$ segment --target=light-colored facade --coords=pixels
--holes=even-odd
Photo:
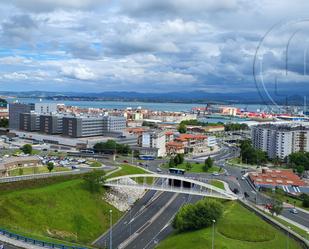
[[[155,148],[157,151],[156,156],[161,157],[165,156],[166,154],[166,147],[165,132],[159,131],[147,131],[142,134],[141,145],[141,147],[146,148]]]
[[[296,125],[272,125],[266,124],[252,127],[252,143],[254,147],[263,151],[267,152],[268,158],[278,158],[283,159],[292,153],[300,151],[309,151],[309,128],[304,126]]]
[[[57,104],[55,103],[42,103],[38,102],[40,103],[35,103],[34,111],[39,114],[48,114],[57,112]]]

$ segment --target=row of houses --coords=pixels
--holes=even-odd
[[[201,134],[180,134],[175,131],[166,131],[157,129],[135,128],[130,128],[127,130],[129,133],[133,133],[137,135],[137,146],[133,148],[143,154],[153,155],[158,157],[162,157],[168,155],[179,154],[198,154],[207,152],[216,146],[217,144],[216,138],[213,136],[208,136]]]

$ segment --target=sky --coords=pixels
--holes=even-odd
[[[0,8],[0,91],[21,91],[38,90],[42,91],[75,92],[134,91],[140,92],[199,91],[217,93],[266,91],[280,95],[287,91],[304,93],[308,91],[307,56],[309,17],[309,0],[303,0],[124,0],[118,1],[98,0],[1,0]]]

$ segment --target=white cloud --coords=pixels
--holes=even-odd
[[[76,64],[78,65],[72,65],[64,66],[61,71],[61,74],[66,77],[73,78],[80,80],[95,80],[97,77],[91,69],[86,66],[81,64]]]
[[[14,73],[7,73],[2,75],[2,79],[9,80],[27,80],[28,78],[28,76],[24,73],[12,72]]]

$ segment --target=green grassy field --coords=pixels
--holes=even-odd
[[[29,167],[17,168],[9,171],[9,176],[16,176],[23,175],[36,174],[45,173],[49,173],[48,168],[44,166],[39,166],[41,167]],[[56,167],[51,171],[54,172],[68,171],[71,169],[69,168],[60,167]],[[22,171],[19,170],[22,169]]]
[[[219,172],[220,170],[220,168],[216,166],[211,167],[208,171],[205,172],[203,169],[204,164],[202,163],[191,163],[192,168],[189,170],[186,169],[186,162],[183,163],[176,166],[174,167],[177,168],[184,169],[188,172],[197,173],[210,173]],[[168,165],[169,164],[163,164],[162,167],[165,168],[169,168]]]
[[[217,180],[213,180],[209,183],[212,185],[221,189],[225,190],[224,185],[225,184],[221,181]]]
[[[122,169],[121,170],[114,173],[108,176],[108,178],[116,177],[125,175],[140,174],[149,174],[149,173],[142,169],[138,167],[127,164],[122,164],[120,165]],[[153,180],[153,178],[148,178],[146,179],[148,184],[151,184]],[[137,179],[138,182],[141,183],[143,182],[143,179]]]
[[[104,201],[102,197],[103,193],[98,193],[94,194],[85,189],[84,184],[82,179],[71,179],[60,182],[54,177],[55,183],[49,178],[50,184],[45,186],[44,182],[40,184],[33,182],[37,186],[26,189],[22,189],[16,184],[6,184],[0,192],[0,227],[35,238],[43,239],[47,241],[51,241],[51,238],[84,244],[89,244],[100,235],[109,228],[109,210],[113,209],[113,220],[116,221],[121,217],[122,213]]]
[[[286,248],[287,236],[270,225],[254,214],[249,211],[238,203],[236,202],[224,202],[225,210],[223,216],[215,226],[215,249],[279,249]],[[158,245],[157,249],[181,249],[185,248],[204,249],[211,249],[212,232],[212,228],[206,228],[200,230],[178,234],[176,233],[170,236]],[[301,249],[301,246],[297,244],[294,240],[289,239],[289,249]]]

